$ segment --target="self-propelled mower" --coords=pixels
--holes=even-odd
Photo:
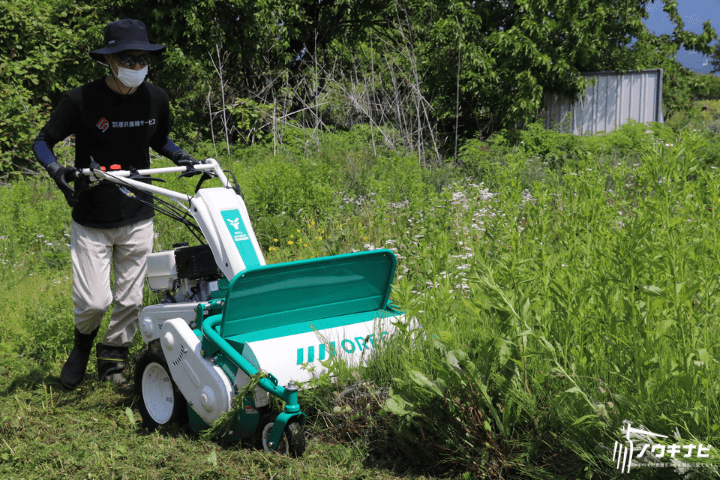
[[[322,371],[324,361],[337,357],[354,366],[368,359],[377,345],[394,332],[396,324],[403,321],[402,312],[392,305],[388,298],[396,264],[394,253],[384,249],[267,265],[236,181],[230,182],[215,159],[207,159],[201,165],[126,171],[115,165],[108,172],[96,166],[80,171],[91,185],[109,180],[130,196],[139,190],[152,194],[155,209],[185,224],[202,245],[175,244],[172,249],[148,255],[147,283],[150,289],[163,295],[161,303],[143,308],[139,318],[139,329],[146,345],[136,357],[135,385],[140,397],[139,407],[144,425],[151,429],[185,419],[196,433],[205,431],[218,421],[229,422],[223,438],[237,440],[255,436],[265,449],[298,456],[306,449],[303,431],[305,416],[298,403],[298,385]],[[151,184],[152,174],[203,173],[194,195],[188,195]],[[277,397],[283,406],[281,412],[271,412],[270,395]],[[201,188],[203,181],[210,177],[219,179],[222,186]]]

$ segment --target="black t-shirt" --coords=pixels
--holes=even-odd
[[[150,167],[149,146],[159,152],[167,141],[169,130],[169,102],[166,91],[144,81],[132,95],[122,95],[113,91],[106,83],[104,77],[68,92],[64,97],[43,129],[54,139],[61,140],[75,133],[75,168],[88,168],[92,159],[109,170],[111,165],[120,165],[125,171],[131,167],[141,169]],[[81,193],[77,205],[73,208],[72,217],[80,225],[97,228],[112,228],[126,225],[152,217],[154,209],[137,198],[132,198],[121,192],[117,185],[103,183]],[[149,195],[134,190],[136,196],[151,203]]]

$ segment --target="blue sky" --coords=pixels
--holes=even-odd
[[[702,33],[702,24],[709,19],[715,31],[720,35],[720,0],[677,0],[678,11],[685,24],[685,30],[697,33]],[[667,14],[662,11],[663,5],[662,0],[658,0],[647,6],[649,17],[646,21],[646,25],[650,31],[658,35],[672,33],[672,25]],[[707,62],[708,57],[696,52],[680,51],[677,57],[678,61],[686,67],[701,73],[710,73],[711,65],[702,65]]]

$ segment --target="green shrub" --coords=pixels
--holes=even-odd
[[[64,92],[93,78],[97,71],[97,66],[87,58],[86,52],[101,42],[103,21],[96,6],[57,0],[48,0],[42,3],[32,0],[19,0],[0,3],[0,94],[4,100],[0,105],[0,174],[21,167],[36,168],[32,159],[31,144],[42,126],[49,118],[53,105],[57,103]]]
[[[580,140],[578,136],[545,129],[542,123],[535,123],[528,125],[526,129],[510,130],[504,130],[496,134],[492,140],[494,145],[504,145],[516,147],[530,157],[537,157],[543,160],[552,169],[561,168],[569,159],[577,154]]]
[[[713,74],[702,75],[698,74],[696,77],[698,81],[698,85],[693,90],[693,95],[696,100],[716,100],[720,99],[720,77]]]

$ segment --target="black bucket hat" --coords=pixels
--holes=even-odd
[[[89,52],[89,56],[95,60],[101,62],[105,61],[104,56],[109,55],[128,50],[134,50],[150,52],[157,54],[161,53],[166,49],[166,45],[156,45],[149,42],[145,25],[142,21],[130,19],[122,19],[108,24],[104,29],[104,47]]]

